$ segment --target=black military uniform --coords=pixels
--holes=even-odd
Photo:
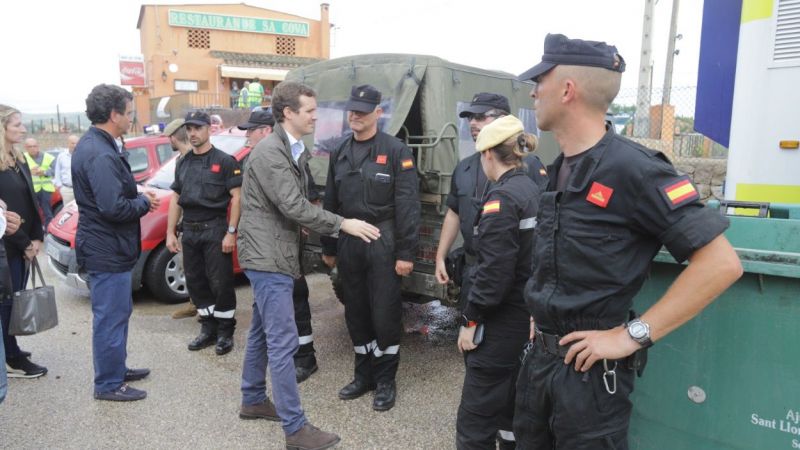
[[[474,279],[464,311],[464,320],[484,325],[484,339],[476,349],[465,353],[466,371],[457,420],[457,449],[477,449],[494,448],[496,436],[500,440],[501,448],[513,448],[512,422],[514,406],[514,386],[519,365],[519,355],[529,335],[529,321],[523,298],[523,289],[532,271],[532,244],[539,190],[522,169],[512,169],[501,176],[487,194],[475,227],[477,231],[474,241],[478,256]]]
[[[177,163],[174,183],[170,188],[179,195],[179,204],[183,211],[181,243],[188,291],[198,310],[201,324],[201,333],[189,346],[189,350],[199,350],[217,341],[217,353],[222,354],[230,350],[236,322],[234,316],[236,306],[232,254],[222,252],[222,241],[227,232],[236,232],[228,229],[227,211],[231,198],[230,191],[241,186],[242,180],[241,171],[235,158],[212,146],[211,150],[203,154],[189,152]],[[189,113],[186,124],[210,124],[203,119],[209,117],[204,113]]]
[[[609,130],[592,148],[566,159],[562,154],[548,170],[554,176],[540,199],[534,254],[534,274],[525,289],[525,300],[537,327],[535,340],[524,358],[517,385],[514,431],[519,449],[563,449],[628,448],[627,432],[632,405],[629,398],[634,382],[634,365],[641,350],[622,360],[597,361],[587,372],[577,372],[573,364],[563,364],[569,347],[558,345],[562,335],[581,330],[606,330],[628,323],[633,298],[642,286],[653,258],[663,244],[679,263],[719,236],[728,226],[727,218],[702,206],[697,190],[687,176],[680,176],[662,153],[650,150]],[[536,80],[558,64],[593,66],[623,73],[625,64],[615,47],[599,42],[567,39],[564,35],[547,35],[542,62],[519,77]]]
[[[301,275],[294,283],[293,294],[293,304],[296,324],[298,332],[299,346],[294,358],[297,381],[299,383],[309,378],[312,374],[318,370],[313,339],[313,330],[311,320],[311,311],[309,301],[309,288],[305,276]],[[321,196],[316,187],[308,166],[306,166],[309,181],[308,192],[308,197],[309,201],[314,202],[320,200]]]
[[[359,238],[340,233],[339,240],[323,237],[323,254],[337,256],[337,266],[342,284],[347,325],[355,350],[355,381],[359,387],[354,395],[339,393],[342,399],[354,398],[378,385],[378,393],[386,392],[392,399],[384,405],[374,402],[373,408],[383,410],[394,406],[394,381],[399,362],[399,347],[402,329],[401,281],[395,270],[396,260],[413,262],[417,251],[420,210],[416,166],[411,150],[395,137],[379,131],[371,139],[359,142],[349,135],[331,154],[324,203],[325,209],[345,217],[364,220],[380,228],[381,237],[377,240],[367,244]],[[351,105],[355,102],[368,102],[374,108],[380,103],[380,93],[370,86],[353,87],[348,110],[362,111]]]
[[[484,197],[493,184],[486,177],[481,167],[480,153],[476,153],[459,162],[453,172],[450,191],[446,201],[447,207],[458,214],[461,234],[463,238],[463,247],[465,254],[465,263],[461,274],[460,299],[461,306],[465,304],[467,300],[477,262],[477,251],[472,238],[474,225]],[[523,170],[541,191],[547,186],[548,178],[546,169],[538,157],[533,154],[526,154],[523,161],[525,165]]]
[[[604,365],[598,361],[585,375],[562,363],[568,348],[557,345],[560,337],[574,331],[610,329],[627,322],[634,297],[643,284],[650,263],[662,244],[681,262],[722,233],[729,225],[726,218],[703,207],[696,190],[687,176],[679,176],[663,154],[645,148],[609,131],[604,138],[582,156],[568,178],[564,191],[559,193],[554,178],[541,198],[537,224],[534,275],[526,288],[526,302],[539,330],[533,349],[525,359],[518,386],[514,432],[521,448],[598,448],[613,443],[618,448],[625,448],[631,405],[628,397],[632,390],[634,373],[628,366],[628,360],[607,362],[609,370],[615,368],[616,394],[610,394],[604,383]],[[557,174],[562,166],[563,155],[548,170]]]
[[[461,273],[454,277],[454,281],[460,284],[460,304],[462,308],[466,303],[477,261],[477,250],[472,242],[473,228],[484,198],[491,186],[491,182],[487,180],[480,163],[480,153],[476,152],[458,163],[453,172],[450,190],[446,201],[447,207],[459,216],[459,222],[463,243],[462,247],[465,257],[464,263],[461,267]],[[510,106],[507,97],[492,93],[482,92],[476,94],[468,106],[458,116],[471,121],[472,115],[487,114],[491,112],[500,113],[504,116],[509,114]],[[537,186],[542,190],[546,187],[548,179],[546,170],[537,155],[527,153],[524,158],[524,169]]]

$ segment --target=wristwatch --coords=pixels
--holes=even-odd
[[[237,228],[233,226],[229,226],[227,229],[227,233],[231,234],[235,234],[237,232]]]
[[[630,321],[625,324],[625,328],[626,328],[630,337],[644,348],[647,348],[653,345],[653,343],[650,337],[650,325],[638,318]]]
[[[474,327],[478,325],[478,322],[469,320],[465,315],[462,315],[462,326],[467,327],[465,328],[470,328]]]

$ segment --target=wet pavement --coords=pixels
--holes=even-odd
[[[131,384],[148,392],[147,400],[128,403],[96,401],[92,398],[91,311],[89,301],[56,283],[60,325],[40,335],[18,338],[23,349],[33,352],[33,361],[49,367],[49,374],[38,379],[9,379],[9,395],[0,407],[0,448],[17,449],[138,448],[173,449],[284,448],[283,432],[276,422],[239,420],[238,413],[240,398],[239,385],[245,340],[251,317],[252,293],[244,277],[237,284],[238,299],[236,345],[232,352],[219,358],[211,348],[191,353],[185,347],[200,328],[195,319],[172,320],[169,314],[180,306],[157,303],[146,291],[134,295],[134,311],[130,321],[128,367],[149,367],[153,373],[146,379]],[[442,449],[454,447],[455,419],[463,376],[463,360],[455,346],[457,316],[454,310],[435,303],[403,306],[406,332],[401,345],[401,362],[398,374],[398,404],[390,411],[381,413],[371,410],[371,394],[349,402],[337,399],[338,389],[351,380],[353,352],[344,322],[342,305],[336,300],[326,275],[311,275],[309,281],[315,342],[320,370],[300,386],[302,404],[312,424],[342,436],[338,449]],[[58,280],[48,267],[45,277],[50,281]]]

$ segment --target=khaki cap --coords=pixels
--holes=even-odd
[[[173,135],[178,129],[184,125],[185,121],[183,118],[179,118],[172,121],[165,127],[162,133],[162,136],[166,136],[168,137]]]
[[[476,150],[480,152],[493,148],[500,144],[524,131],[523,123],[517,118],[512,115],[508,115],[497,119],[482,128],[476,140]]]

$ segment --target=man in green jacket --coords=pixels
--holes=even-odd
[[[300,274],[301,226],[325,235],[345,232],[369,242],[380,237],[377,228],[361,220],[345,219],[311,204],[307,198],[307,166],[310,155],[300,138],[313,132],[316,116],[316,94],[310,87],[296,82],[283,82],[274,89],[273,113],[277,122],[272,133],[254,147],[245,166],[241,203],[242,209],[237,242],[240,266],[250,281],[254,292],[254,310],[245,353],[241,387],[243,398],[240,417],[244,419],[264,419],[282,422],[287,447],[321,449],[328,448],[339,442],[339,436],[314,428],[306,419],[300,403],[293,358],[298,346],[298,332],[294,321],[292,296],[294,281]],[[269,365],[275,406],[266,396],[266,366]]]

